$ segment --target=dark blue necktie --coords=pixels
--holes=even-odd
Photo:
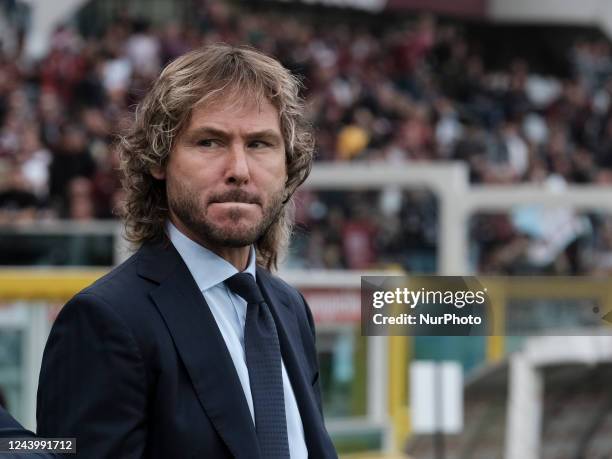
[[[283,389],[280,347],[276,327],[271,313],[253,276],[247,273],[238,273],[225,281],[226,285],[236,294],[242,297],[247,303],[247,311],[245,324],[244,337],[247,367],[249,375],[251,392],[253,400],[256,431],[262,455],[266,459],[289,459],[289,451]]]

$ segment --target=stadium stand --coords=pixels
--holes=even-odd
[[[272,9],[251,9],[218,1],[200,1],[186,25],[173,22],[151,26],[148,21],[117,10],[113,21],[82,31],[72,25],[60,26],[51,38],[48,54],[37,63],[25,59],[19,27],[14,30],[13,48],[4,45],[0,65],[0,221],[70,219],[85,220],[112,218],[121,198],[114,141],[132,116],[132,108],[161,66],[192,47],[215,41],[253,45],[278,57],[304,79],[311,118],[317,129],[318,161],[381,161],[408,168],[413,162],[459,160],[468,163],[473,184],[547,183],[558,187],[568,183],[611,183],[609,148],[612,143],[612,123],[610,115],[610,44],[604,39],[589,39],[564,50],[567,61],[565,74],[542,76],[531,71],[527,61],[517,57],[502,68],[487,68],[482,47],[466,38],[471,25],[439,20],[429,15],[413,16],[391,28],[346,21],[331,28]],[[316,243],[296,248],[294,260],[302,260],[303,267],[344,268],[377,267],[397,264],[412,272],[435,272],[434,260],[437,207],[434,197],[421,192],[403,193],[390,189],[369,196],[315,193],[301,197],[301,226]],[[571,230],[557,252],[537,266],[523,266],[527,244],[535,229],[517,221],[514,215],[478,215],[472,225],[476,265],[482,273],[509,273],[521,270],[559,274],[609,271],[609,220],[603,215],[568,215],[565,222],[571,227],[574,219],[585,223],[585,230]],[[357,261],[338,240],[349,240],[365,254]],[[13,1],[3,3],[14,24],[23,23]],[[584,254],[604,251],[606,255],[584,262]],[[364,210],[377,217],[363,222]],[[383,215],[388,225],[380,225]]]

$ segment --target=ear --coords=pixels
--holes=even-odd
[[[164,180],[166,177],[165,169],[161,166],[157,165],[150,167],[150,172],[153,177],[159,180]]]

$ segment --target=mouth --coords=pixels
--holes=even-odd
[[[252,202],[236,201],[215,201],[210,204],[211,206],[232,207],[243,207],[248,208],[260,205],[257,203]]]
[[[211,196],[209,201],[211,205],[214,204],[241,205],[261,205],[259,197],[254,194],[245,192],[240,190],[230,192]]]

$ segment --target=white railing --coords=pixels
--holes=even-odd
[[[517,206],[538,204],[544,206],[571,208],[577,210],[599,210],[612,212],[612,187],[593,185],[573,185],[560,188],[528,184],[506,185],[482,185],[470,186],[467,167],[463,162],[409,163],[389,165],[374,163],[351,163],[317,164],[303,186],[315,189],[338,190],[352,190],[383,189],[388,186],[407,188],[427,188],[437,196],[439,205],[438,265],[438,275],[471,275],[468,260],[469,235],[468,230],[469,217],[480,211],[509,211]]]

